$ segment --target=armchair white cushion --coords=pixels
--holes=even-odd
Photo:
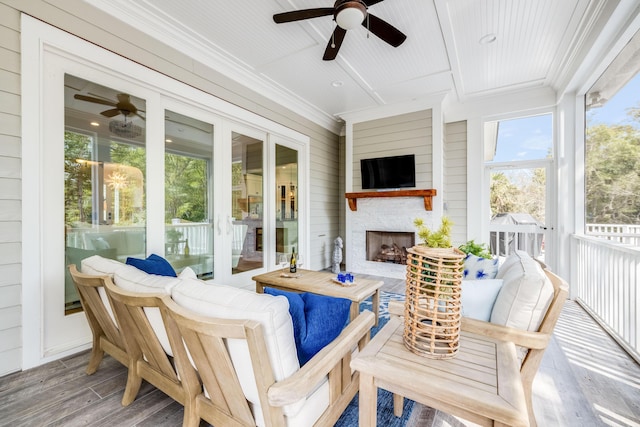
[[[172,299],[179,305],[201,315],[220,318],[256,320],[262,324],[274,378],[278,381],[288,378],[300,368],[297,356],[292,322],[286,297],[259,294],[246,290],[224,285],[204,285],[200,280],[185,279],[171,291]],[[248,348],[243,341],[237,342],[230,339],[228,343],[229,351],[245,397],[252,403],[256,419],[260,424],[261,408],[254,373],[245,367],[251,366]],[[318,418],[329,404],[329,390],[326,382],[307,399],[302,399],[296,403],[282,407],[286,417],[301,416],[305,419],[314,412]],[[298,425],[309,425],[305,422]]]

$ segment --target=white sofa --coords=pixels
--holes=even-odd
[[[333,425],[358,390],[358,376],[349,369],[350,356],[367,342],[373,322],[373,314],[367,311],[349,324],[343,333],[301,369],[298,361],[287,297],[259,294],[230,286],[202,282],[186,271],[176,278],[151,275],[117,261],[92,255],[81,262],[83,274],[107,276],[113,280],[118,293],[143,297],[153,294],[165,302],[157,307],[145,307],[144,312],[158,340],[167,354],[175,357],[175,361],[182,373],[177,375],[169,374],[169,383],[179,377],[193,377],[188,370],[193,368],[188,358],[180,356],[185,350],[171,345],[172,337],[165,327],[168,323],[166,306],[176,306],[193,314],[224,322],[243,321],[257,321],[260,326],[267,355],[250,354],[248,343],[238,339],[225,339],[239,384],[246,400],[239,404],[249,407],[256,425],[312,426],[316,423]],[[185,399],[185,424],[193,423],[201,417],[212,423],[215,421],[206,418],[208,412],[198,413],[194,395]],[[101,296],[107,308],[115,301],[110,280],[107,285],[109,296],[103,289]],[[272,384],[264,384],[264,377],[256,367],[256,363],[272,370],[267,377],[274,379]],[[125,394],[134,395],[122,400],[124,404],[129,404],[137,392],[135,384],[130,391],[128,385]],[[118,315],[118,309],[114,316],[126,333],[127,321]],[[205,391],[198,393],[199,398],[212,402]],[[143,354],[137,363],[145,363],[150,357]],[[155,385],[162,389],[164,379]]]

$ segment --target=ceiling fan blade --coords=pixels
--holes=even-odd
[[[400,46],[406,39],[406,35],[390,24],[370,13],[368,13],[368,17],[364,21],[362,25],[384,41],[393,46],[396,47]]]
[[[279,23],[284,23],[313,18],[331,15],[334,13],[334,8],[315,8],[313,9],[308,9],[286,12],[272,15],[274,22]]]
[[[323,60],[327,61],[335,59],[342,43],[345,37],[347,31],[337,25],[332,36],[329,41],[324,54]]]
[[[378,3],[382,2],[384,0],[364,0],[364,3],[369,7]]]
[[[121,112],[119,109],[115,108],[113,109],[106,110],[102,112],[101,113],[101,114],[107,117],[114,117],[122,113]]]
[[[75,94],[74,97],[76,99],[94,103],[103,104],[101,105],[115,106],[116,104],[115,102],[99,98],[92,97],[80,94]]]

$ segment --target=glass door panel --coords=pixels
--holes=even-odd
[[[165,116],[165,256],[178,273],[189,266],[201,279],[213,278],[214,267],[213,260],[214,236],[211,218],[212,170],[213,134],[213,125],[172,111],[166,110]]]
[[[264,225],[264,206],[263,202],[264,174],[263,162],[264,156],[264,141],[236,132],[232,132],[232,189],[231,196],[232,216],[228,222],[227,232],[231,235],[231,270],[233,275],[264,267],[264,255],[263,238],[265,234]]]
[[[281,253],[289,256],[293,251],[300,252],[298,245],[298,155],[298,151],[281,145],[276,145],[275,150],[275,155],[276,161],[275,165],[276,193],[275,197],[276,225],[275,254],[277,254],[276,263],[280,258]],[[304,261],[301,257],[298,261],[298,266],[302,267],[300,260]]]
[[[145,192],[146,166],[144,100],[120,92],[70,75],[65,75],[64,187],[65,225],[65,266],[72,263],[80,267],[81,260],[96,254],[124,262],[128,256],[144,257],[146,250],[146,221]],[[79,298],[69,274],[65,267],[65,314],[71,314],[81,310]]]
[[[492,255],[507,256],[517,250],[522,250],[543,261],[545,257],[546,211],[548,166],[534,167],[524,167],[490,168],[490,204],[491,208],[490,237],[490,247]]]

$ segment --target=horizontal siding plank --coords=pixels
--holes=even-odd
[[[21,328],[17,327],[8,329],[0,330],[0,354],[9,350],[20,348],[21,344]]]
[[[10,373],[20,371],[21,367],[21,361],[22,353],[21,348],[16,348],[4,352],[0,352],[0,377]]]
[[[16,113],[20,112],[21,108],[21,100],[20,95],[4,91],[0,91],[0,112],[7,113],[15,115]]]
[[[359,122],[354,124],[354,131],[362,131],[374,128],[382,128],[396,124],[426,120],[431,121],[432,115],[432,110],[428,109],[410,113],[387,117],[368,121]]]
[[[21,283],[21,264],[17,263],[12,264],[0,264],[0,287],[10,286]],[[4,260],[0,261],[0,262],[4,262]]]
[[[16,52],[6,48],[0,47],[0,67],[5,70],[15,73],[20,73],[20,54]]]
[[[21,326],[21,306],[17,305],[0,309],[0,329],[4,330]],[[0,295],[2,295],[2,289],[5,289],[0,287]]]
[[[0,243],[0,259],[2,263],[7,264],[11,264],[20,263],[21,259],[21,243]]]
[[[21,92],[21,84],[20,75],[17,73],[1,69],[0,68],[0,90],[9,93],[19,95]],[[16,110],[20,112],[20,109]]]
[[[20,12],[14,8],[1,3],[0,4],[0,25],[18,31],[20,30]]]
[[[17,221],[9,221],[5,222],[0,222],[0,242],[7,243],[11,243],[15,242],[17,243],[21,242],[21,223]]]
[[[19,184],[19,178],[21,178],[21,159],[14,157],[0,157],[0,177],[8,180],[12,179],[16,179]],[[0,198],[2,198],[1,193],[0,194]]]
[[[21,200],[21,180],[18,179],[0,178],[0,199],[9,200]]]
[[[3,47],[18,53],[20,52],[20,33],[14,29],[0,24],[0,40],[2,40],[2,45]]]
[[[0,221],[21,221],[21,202],[16,200],[0,200]]]
[[[0,112],[0,133],[6,135],[17,136],[21,136],[21,120],[19,115],[11,114]]]
[[[21,158],[21,139],[16,136],[4,135],[0,134],[0,156],[7,157]]]
[[[0,287],[0,309],[16,306],[20,305],[21,301],[21,286],[17,284],[13,285]],[[2,341],[0,338],[0,342]]]

